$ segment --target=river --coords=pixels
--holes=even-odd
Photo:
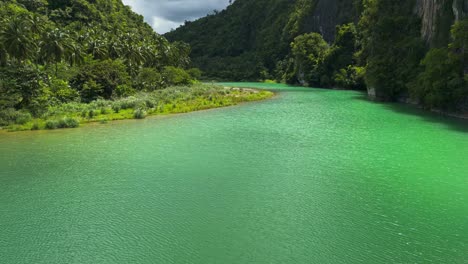
[[[274,99],[225,108],[178,115],[87,126],[78,129],[12,133],[0,133],[0,263],[198,263],[279,263],[468,263],[468,125],[463,121],[441,117],[400,105],[369,102],[360,92],[324,90],[261,84],[236,83],[231,85],[274,89],[278,94]]]

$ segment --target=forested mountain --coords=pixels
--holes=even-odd
[[[184,26],[165,35],[169,40],[189,43],[193,50],[191,57],[194,65],[204,71],[204,77],[208,79],[253,80],[275,79],[281,81],[312,86],[360,89],[367,89],[370,95],[381,100],[404,100],[416,102],[426,107],[454,111],[466,111],[468,99],[468,68],[467,64],[468,22],[468,0],[293,0],[237,0],[225,10],[211,14],[193,22],[186,22]]]
[[[18,115],[15,111],[20,110],[26,111],[37,117],[49,107],[67,102],[89,102],[99,98],[107,99],[130,95],[138,91],[152,91],[169,85],[190,83],[192,77],[183,69],[188,66],[190,49],[188,45],[180,43],[170,43],[163,37],[155,33],[150,26],[143,21],[143,17],[136,14],[119,0],[2,0],[0,4],[0,113],[0,126],[8,124],[8,120],[13,119]]]

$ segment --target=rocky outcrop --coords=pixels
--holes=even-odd
[[[421,31],[422,37],[427,41],[425,42],[430,42],[433,38],[435,34],[436,30],[436,25],[437,17],[442,6],[442,0],[418,0],[415,7],[415,11],[418,16],[421,17]]]
[[[339,25],[351,22],[357,18],[354,14],[354,7],[353,0],[317,0],[314,10],[312,14],[305,18],[304,24],[304,28],[305,32],[316,32],[321,33],[326,41],[330,43],[333,42],[335,36],[336,30],[336,26]]]
[[[455,20],[460,20],[466,18],[468,15],[468,0],[454,0],[453,3],[452,7],[454,15],[455,15]]]
[[[421,19],[421,35],[428,44],[438,45],[436,44],[443,45],[447,43],[442,43],[448,41],[448,37],[451,25],[456,21],[465,18],[468,13],[468,0],[416,0],[415,12]]]

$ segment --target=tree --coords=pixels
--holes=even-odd
[[[84,62],[84,56],[82,48],[79,44],[75,43],[72,43],[67,50],[66,54],[65,55],[66,59],[70,66],[79,66],[83,64]]]
[[[294,74],[297,78],[297,82],[304,84],[316,84],[320,83],[320,78],[318,68],[324,57],[329,47],[321,35],[317,33],[310,33],[301,35],[295,38],[293,43],[291,45],[291,51],[294,58]]]
[[[79,91],[83,100],[87,102],[101,98],[110,99],[118,88],[120,86],[131,86],[131,79],[127,72],[126,67],[121,60],[109,60],[98,61],[94,61],[81,67],[79,73],[70,81],[70,85],[75,89]]]
[[[8,53],[10,57],[14,58],[21,62],[25,60],[30,59],[33,57],[36,50],[36,45],[34,41],[34,37],[31,31],[31,26],[28,20],[20,16],[16,16],[11,19],[7,24],[5,29],[0,33],[0,39],[2,43],[4,50]]]
[[[46,62],[55,63],[56,75],[58,70],[56,65],[61,62],[67,54],[72,54],[77,49],[73,45],[72,41],[69,36],[67,32],[63,32],[57,28],[45,34],[40,44],[40,49],[41,59]],[[72,60],[78,59],[77,55],[73,55],[75,58]]]
[[[335,41],[325,56],[322,64],[319,68],[321,79],[320,87],[336,86],[340,88],[358,88],[363,85],[360,81],[358,71],[361,70],[354,67],[357,63],[355,58],[355,54],[357,51],[357,31],[354,23],[346,24],[345,25],[337,26]]]
[[[452,41],[447,48],[431,49],[426,55],[421,64],[423,70],[410,85],[410,89],[412,97],[418,100],[427,108],[435,108],[452,111],[456,111],[463,107],[468,103],[468,86],[467,61],[468,61],[466,48],[468,44],[468,18],[463,21],[457,22],[452,28]]]
[[[468,18],[465,18],[464,20],[456,22],[451,31],[452,37],[452,43],[448,46],[451,50],[456,56],[460,56],[461,62],[463,66],[466,74],[468,71]]]
[[[94,58],[95,59],[102,60],[107,58],[108,52],[106,42],[102,40],[98,39],[93,39],[87,43],[87,52],[93,56]]]
[[[362,36],[362,57],[366,64],[366,83],[369,89],[375,95],[376,99],[387,101],[393,101],[406,96],[408,92],[407,84],[416,78],[419,71],[419,64],[425,53],[425,47],[421,38],[419,17],[414,15],[413,9],[414,5],[414,1],[401,0],[365,0],[364,3],[365,8],[359,24],[359,28]]]

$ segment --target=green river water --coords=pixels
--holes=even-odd
[[[358,92],[311,89],[261,84],[234,84],[269,88],[279,92],[272,100],[226,108],[165,117],[88,126],[70,130],[8,133],[0,133],[0,264],[18,263],[183,263],[212,264],[239,263],[468,263],[468,126],[466,122],[440,117],[404,106],[369,102]]]

